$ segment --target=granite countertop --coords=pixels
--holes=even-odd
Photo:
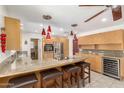
[[[60,61],[56,60],[52,59],[53,60],[47,61],[35,60],[31,60],[27,58],[23,58],[21,61],[17,61],[16,59],[15,63],[12,63],[14,64],[16,68],[12,69],[12,64],[7,65],[7,66],[3,68],[0,72],[0,78],[2,78],[16,75],[28,73],[33,72],[41,71],[46,69],[55,68],[53,67],[58,67],[66,65],[75,63],[80,61],[83,60],[87,59],[87,57],[76,57],[76,58],[65,60],[58,60]]]
[[[124,56],[111,54],[98,53],[81,53],[83,54],[87,54],[98,55],[102,57],[106,57],[117,58],[124,58]]]

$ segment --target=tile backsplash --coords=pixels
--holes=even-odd
[[[124,51],[122,50],[102,50],[88,49],[81,49],[80,52],[85,53],[90,53],[97,54],[101,54],[107,56],[111,56],[120,57],[124,57]]]

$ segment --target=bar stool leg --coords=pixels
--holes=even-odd
[[[71,85],[73,85],[73,75],[71,73]]]
[[[75,83],[77,83],[77,79],[75,78]],[[77,73],[75,73],[75,77],[77,76]]]
[[[62,76],[62,88],[64,88],[64,76]]]
[[[81,67],[82,73],[82,79],[83,87],[85,87],[85,71],[84,66],[82,69]]]
[[[42,86],[41,84],[42,88],[46,88],[46,86],[45,82],[42,82]]]
[[[81,66],[81,79],[85,78],[84,77],[84,72],[83,74],[84,70]]]
[[[71,87],[71,74],[69,74],[68,83],[69,83],[69,87]]]
[[[90,66],[89,69],[89,84],[91,82],[90,71]]]
[[[79,72],[75,73],[78,75],[76,75],[77,83],[77,87],[80,88],[79,78],[80,74]]]

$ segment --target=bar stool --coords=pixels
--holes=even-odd
[[[83,87],[85,87],[85,80],[88,79],[89,84],[91,80],[90,71],[90,63],[84,62],[80,62],[75,64],[81,68],[81,72],[80,75],[83,82]]]
[[[80,67],[73,65],[66,65],[68,66],[63,66],[62,69],[64,73],[62,80],[63,78],[62,82],[63,80],[62,87],[63,85],[63,88],[65,83],[69,84],[69,87],[73,86],[72,85],[73,79],[74,77],[76,84],[77,82],[77,86],[79,89],[80,85],[79,82],[79,78],[80,74],[79,76],[80,71]]]
[[[36,83],[39,81],[37,80],[35,74],[31,74],[29,75],[21,76],[10,79],[8,83],[9,83],[8,88],[34,88]]]
[[[57,78],[61,78],[61,82],[62,84],[62,80],[63,72],[58,70],[59,69],[52,69],[48,70],[41,72],[41,86],[42,88],[46,88],[47,86],[46,85],[46,81],[50,80],[54,80],[55,87],[57,85],[59,85],[57,81]],[[62,85],[61,86],[62,88]]]

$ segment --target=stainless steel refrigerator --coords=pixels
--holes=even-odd
[[[63,47],[63,43],[55,42],[54,42],[54,59],[61,60],[64,58],[64,52]]]

